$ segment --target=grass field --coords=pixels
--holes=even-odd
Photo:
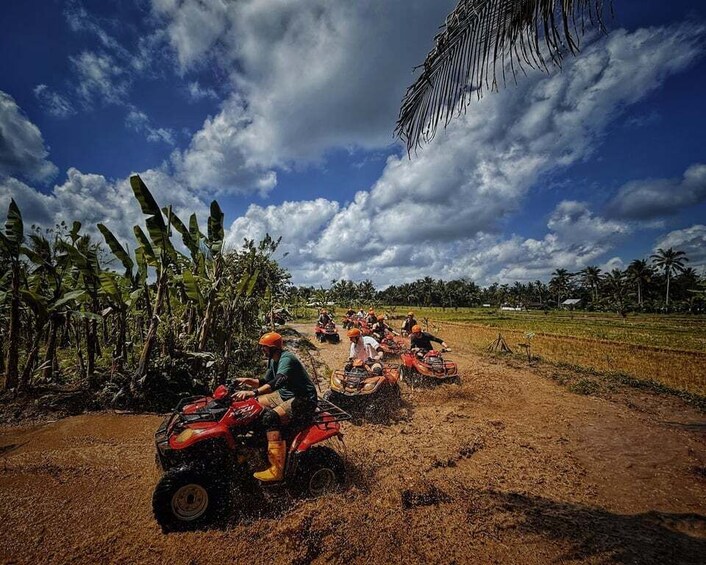
[[[461,308],[457,310],[436,308],[414,308],[416,319],[423,324],[427,321],[429,331],[437,334],[453,346],[465,345],[482,352],[501,334],[515,353],[525,353],[517,344],[528,342],[527,334],[532,332],[531,354],[551,363],[572,365],[604,373],[620,373],[640,380],[657,382],[671,388],[706,397],[706,317],[700,316],[646,314],[633,315],[623,318],[615,314],[565,311],[545,313],[541,311],[509,312],[488,308]],[[393,313],[392,327],[399,326],[407,308],[388,309],[384,312]]]

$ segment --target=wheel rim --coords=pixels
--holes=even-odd
[[[191,521],[197,519],[204,514],[208,506],[209,500],[208,494],[205,488],[197,484],[188,484],[178,489],[173,496],[171,502],[171,507],[175,516],[184,521]]]
[[[336,474],[331,468],[320,468],[311,475],[309,482],[309,488],[310,494],[316,497],[321,495],[332,489],[336,482]]]

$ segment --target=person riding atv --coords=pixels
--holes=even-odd
[[[417,321],[414,317],[414,312],[409,311],[404,321],[401,328],[402,334],[403,336],[407,336],[412,332],[412,328],[417,325]]]
[[[388,332],[393,334],[398,335],[385,321],[385,315],[380,315],[377,320],[377,321],[371,328],[371,336],[379,342],[383,340],[386,336]]]
[[[314,383],[299,359],[291,352],[283,350],[282,336],[274,331],[263,335],[258,342],[268,362],[267,372],[261,378],[238,378],[234,380],[242,385],[258,387],[251,391],[238,391],[233,394],[233,399],[242,400],[256,396],[259,403],[266,408],[261,421],[267,430],[269,469],[254,473],[254,477],[263,482],[282,481],[286,452],[286,446],[280,431],[284,425],[296,426],[305,424],[313,418],[317,403],[317,393]]]
[[[418,356],[422,356],[429,351],[433,350],[432,342],[440,343],[444,350],[450,351],[446,343],[441,339],[427,332],[423,332],[421,327],[419,325],[415,325],[411,328],[410,341],[410,349],[416,351]]]
[[[373,374],[382,375],[383,369],[382,361],[383,355],[383,351],[379,343],[373,338],[369,336],[363,336],[360,329],[356,328],[352,328],[347,333],[351,343],[349,355],[349,362],[345,369],[349,370],[353,366],[353,362],[357,359],[365,363]]]
[[[377,324],[377,317],[373,308],[369,309],[369,310],[365,320],[368,326],[373,326],[376,322]]]
[[[329,315],[327,310],[326,309],[322,309],[319,316],[317,321],[317,325],[321,327],[326,327],[332,320],[331,316]]]

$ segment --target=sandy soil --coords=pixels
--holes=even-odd
[[[546,377],[547,370],[477,355],[460,343],[451,343],[464,380],[461,384],[413,390],[403,385],[402,406],[383,423],[345,424],[348,481],[342,492],[314,500],[295,500],[275,493],[260,514],[237,512],[223,527],[205,532],[163,535],[151,515],[151,494],[160,474],[154,464],[153,434],[161,417],[144,415],[90,414],[39,425],[0,428],[0,510],[4,533],[0,549],[0,563],[95,563],[99,562],[146,563],[498,563],[706,563],[706,417],[674,398],[626,389],[602,397],[575,395]],[[342,364],[347,355],[347,344],[321,344],[314,353],[319,373]]]

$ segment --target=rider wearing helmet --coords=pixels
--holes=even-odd
[[[373,338],[369,336],[363,336],[359,328],[352,328],[347,333],[351,343],[349,358],[349,365],[352,366],[352,362],[357,359],[366,363],[374,374],[382,374],[383,368],[381,361],[383,357],[383,351],[379,343]]]
[[[413,326],[417,325],[417,322],[414,317],[414,312],[410,311],[404,321],[401,330],[402,328],[403,335],[407,335],[410,334]]]
[[[282,336],[275,332],[270,332],[263,335],[259,341],[260,348],[268,361],[268,368],[264,376],[257,379],[243,378],[235,379],[241,384],[258,387],[251,391],[240,391],[233,394],[236,401],[258,396],[258,402],[266,408],[261,419],[267,430],[269,469],[254,473],[254,477],[264,482],[280,481],[283,477],[286,452],[285,442],[281,436],[281,427],[286,424],[301,425],[311,420],[317,405],[317,393],[313,381],[300,361],[293,353],[283,350]]]
[[[386,324],[384,315],[380,315],[377,320],[377,321],[371,328],[371,333],[374,338],[379,341],[383,340],[385,338],[387,331],[397,335],[388,324]]]
[[[425,353],[433,349],[431,342],[436,342],[441,344],[442,348],[448,349],[447,344],[441,339],[436,337],[429,333],[423,331],[419,325],[415,325],[411,328],[410,341],[410,348]]]
[[[331,318],[326,309],[322,309],[320,312],[320,315],[317,321],[317,325],[321,327],[325,327],[331,322]]]
[[[369,328],[377,322],[377,317],[373,308],[370,308],[366,317],[366,323],[368,324]]]

